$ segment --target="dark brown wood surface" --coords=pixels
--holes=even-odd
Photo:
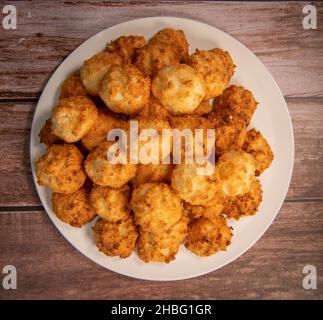
[[[0,299],[79,298],[128,299],[172,298],[213,299],[236,298],[323,299],[323,30],[323,5],[316,2],[318,30],[304,30],[302,26],[302,9],[305,3],[249,3],[171,2],[135,3],[123,2],[107,3],[83,1],[71,1],[67,3],[30,1],[12,2],[18,11],[18,29],[9,31],[0,28],[0,244],[0,271],[7,264],[16,265],[18,272],[18,290],[4,290],[0,284]],[[286,99],[292,119],[295,138],[295,163],[293,177],[285,203],[273,224],[262,238],[246,253],[228,266],[204,276],[194,279],[176,282],[156,282],[136,280],[116,274],[100,267],[82,255],[61,236],[43,210],[32,180],[29,157],[29,137],[32,118],[39,94],[54,70],[72,50],[90,36],[110,26],[136,17],[167,15],[191,18],[218,27],[238,39],[249,48],[261,59],[277,81]],[[316,265],[318,273],[318,289],[305,291],[302,286],[302,268],[308,264]],[[7,3],[0,2],[0,9]]]

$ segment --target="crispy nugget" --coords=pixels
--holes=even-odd
[[[52,127],[52,123],[50,118],[48,119],[47,119],[40,131],[39,135],[40,139],[40,142],[43,143],[48,146],[52,144],[57,144],[63,142],[60,138],[53,133]]]
[[[251,185],[255,175],[255,161],[251,155],[243,151],[232,151],[223,154],[220,156],[216,164],[216,174],[221,184],[223,192],[225,196],[234,196],[246,193],[250,191]]]
[[[118,38],[107,44],[106,49],[106,51],[110,52],[114,52],[116,53],[126,61],[133,62],[135,57],[138,50],[142,48],[146,45],[146,41],[144,37],[142,36],[137,36],[131,35],[129,36],[122,36]]]
[[[171,188],[167,184],[161,183],[148,183],[140,185],[133,190],[130,206],[134,213],[135,217],[135,222],[143,228],[157,234],[161,232],[169,230],[172,226],[180,220],[182,216],[182,205],[181,200]]]
[[[261,184],[258,179],[254,178],[251,184],[250,191],[241,195],[238,195],[234,197],[227,197],[224,203],[223,213],[225,213],[228,218],[232,218],[238,220],[243,216],[247,216],[254,215],[257,211],[260,204],[262,200],[262,189]]]
[[[221,187],[214,174],[215,170],[214,166],[208,164],[210,174],[203,174],[200,170],[208,168],[204,165],[190,164],[186,164],[182,163],[184,164],[175,165],[171,177],[171,184],[172,188],[176,191],[180,198],[194,206],[196,205],[209,206],[216,202],[221,202],[223,197]]]
[[[108,256],[118,256],[121,258],[126,258],[131,255],[135,248],[137,238],[138,234],[136,227],[131,216],[128,216],[126,219],[115,222],[110,222],[106,220],[102,219],[96,222],[95,226],[92,229],[94,233],[94,239],[99,250]]]
[[[84,96],[74,96],[67,98],[61,99],[56,107],[54,108],[53,113],[51,120],[52,124],[52,130],[54,134],[66,142],[72,143],[77,141],[81,139],[90,129],[96,120],[98,116],[98,112],[96,107],[94,103],[88,98]]]
[[[185,237],[187,233],[187,224],[188,220],[184,215],[178,222],[167,231],[161,232],[157,234],[141,228],[139,237],[138,242],[138,255],[140,259],[147,263],[150,262],[157,262],[168,263],[173,260],[178,252],[179,248]]]
[[[102,52],[93,56],[89,59],[85,61],[80,71],[80,77],[84,86],[89,94],[93,96],[99,96],[99,92],[100,84],[103,78],[112,66],[119,65],[124,61],[117,53],[106,52]]]
[[[110,110],[117,113],[132,114],[137,113],[148,104],[148,101],[150,93],[150,78],[144,75],[141,71],[131,64],[123,64],[118,66],[114,66],[107,72],[102,81],[99,92],[100,96]]]
[[[153,79],[151,89],[154,95],[168,111],[175,115],[185,114],[189,114],[193,113],[204,99],[205,95],[205,87],[203,79],[197,71],[188,65],[182,64],[177,64],[168,66],[160,70]]]
[[[108,161],[108,150],[115,143],[104,141],[89,154],[85,162],[85,170],[90,179],[96,184],[102,186],[109,186],[115,188],[120,188],[128,182],[135,177],[136,173],[137,165],[130,163],[129,159],[126,159],[128,163],[118,163],[114,164],[110,161]]]
[[[215,219],[201,218],[197,219],[190,223],[188,229],[188,233],[185,244],[186,248],[195,254],[199,256],[209,256],[219,251],[225,250],[230,245],[232,236],[231,228],[227,224],[226,220],[223,216],[219,216]]]
[[[60,99],[66,98],[74,96],[84,96],[88,95],[83,84],[79,76],[75,74],[71,74],[73,75],[68,76],[66,80],[63,83],[60,90]]]
[[[110,222],[115,222],[126,218],[129,214],[128,202],[129,192],[129,187],[126,186],[121,189],[116,189],[109,187],[98,186],[94,186],[91,192],[90,196],[90,200],[93,207],[99,216],[104,219]]]
[[[260,132],[255,129],[252,129],[247,132],[246,140],[243,149],[254,157],[256,166],[256,176],[258,176],[266,169],[270,166],[273,160],[274,156],[270,146],[267,141]]]
[[[92,206],[91,207],[89,196],[90,198],[89,188],[83,186],[83,187],[73,193],[69,194],[53,193],[52,196],[52,205],[53,211],[59,219],[68,224],[74,227],[81,227],[91,221],[96,216],[96,212]]]
[[[113,129],[124,129],[127,123],[118,118],[110,112],[105,108],[98,108],[98,116],[96,120],[87,133],[83,136],[81,140],[82,144],[87,150],[91,151],[99,145],[99,144],[107,139],[108,132]]]
[[[224,91],[223,94],[214,99],[213,106],[214,113],[220,115],[221,118],[225,117],[236,116],[243,120],[246,126],[248,126],[255,111],[258,103],[255,99],[251,91],[244,89],[242,86],[232,85]]]
[[[208,51],[196,49],[195,53],[191,55],[189,64],[199,72],[203,78],[206,86],[206,91],[205,100],[221,95],[225,88],[227,87],[234,72],[235,66],[229,53],[220,49],[216,48]]]
[[[72,193],[81,188],[86,178],[86,175],[83,168],[83,157],[81,153],[77,148],[77,147],[71,144],[53,144],[48,147],[46,152],[36,163],[36,173],[39,185],[49,187],[54,192],[67,194]]]

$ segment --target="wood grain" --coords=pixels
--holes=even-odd
[[[0,28],[0,48],[1,52],[0,61],[0,98],[23,98],[37,97],[53,71],[72,50],[90,36],[106,28],[131,19],[150,16],[174,16],[190,18],[218,27],[238,39],[250,49],[261,59],[277,81],[285,96],[323,96],[323,3],[316,2],[317,11],[318,30],[304,30],[302,26],[302,9],[305,3],[255,3],[251,4],[234,2],[228,3],[173,2],[157,3],[117,2],[107,3],[85,1],[81,2],[75,1],[64,2],[21,1],[17,2],[11,1],[17,7],[18,17],[18,29],[9,31]]]
[[[210,274],[190,280],[175,282],[158,282],[137,280],[116,274],[97,265],[82,255],[67,242],[42,212],[29,212],[1,213],[0,218],[0,267],[9,264],[16,265],[18,273],[18,289],[6,291],[0,287],[0,299],[49,299],[195,299],[323,299],[323,237],[323,211],[321,203],[312,203],[286,203],[270,228],[254,247],[234,262]],[[302,268],[308,264],[315,265],[318,269],[318,290],[304,290],[302,286]]]
[[[0,129],[0,172],[1,176],[0,185],[0,205],[7,206],[40,205],[40,202],[36,194],[31,175],[29,156],[29,135],[34,107],[34,103],[13,103],[0,103],[0,118],[2,122]],[[293,176],[288,196],[288,200],[297,200],[318,198],[323,199],[323,139],[322,134],[323,112],[323,99],[307,100],[291,99],[288,104],[292,119],[294,128],[296,150],[295,151],[295,164]]]

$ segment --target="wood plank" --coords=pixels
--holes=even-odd
[[[255,246],[234,262],[219,270],[198,278],[177,282],[157,282],[137,280],[116,274],[97,265],[78,252],[59,233],[46,215],[41,212],[18,212],[4,213],[0,215],[0,268],[8,264],[16,265],[18,273],[18,289],[6,291],[0,287],[0,299],[69,299],[215,299],[323,299],[323,237],[323,202],[313,202],[311,203],[286,203],[271,227]],[[302,286],[302,268],[308,264],[316,266],[318,274],[318,290],[304,290]]]
[[[0,128],[0,173],[1,177],[0,182],[0,206],[9,206],[40,205],[32,179],[29,158],[29,136],[32,119],[34,104],[30,102],[26,103],[11,103],[0,103],[0,117],[2,121]],[[306,99],[291,99],[288,104],[294,126],[295,142],[296,147],[295,152],[295,163],[293,176],[288,196],[289,200],[323,198],[323,177],[321,173],[323,172],[323,150],[322,146],[323,100],[317,99],[310,100]]]
[[[5,30],[0,27],[0,47],[1,51],[0,62],[0,98],[37,97],[51,74],[63,59],[77,46],[90,36],[110,26],[135,18],[153,16],[174,16],[190,18],[218,27],[239,40],[255,53],[266,65],[278,83],[285,96],[323,96],[323,3],[315,3],[317,10],[318,30],[304,30],[302,26],[302,9],[305,4],[301,2],[295,3],[244,3],[240,2],[222,3],[207,2],[203,3],[196,2],[160,3],[131,3],[127,2],[115,3],[108,3],[84,1],[82,2],[70,1],[66,3],[58,2],[41,1],[34,2],[20,1],[11,3],[16,6],[18,14],[18,30]]]

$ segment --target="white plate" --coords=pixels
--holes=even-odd
[[[36,182],[34,163],[44,152],[44,146],[39,143],[38,133],[45,120],[50,116],[53,107],[58,99],[59,88],[63,81],[68,75],[81,67],[83,61],[87,59],[104,48],[107,42],[120,36],[133,34],[142,35],[149,38],[160,29],[167,27],[181,29],[185,32],[192,53],[196,48],[207,49],[218,47],[229,51],[237,67],[231,83],[240,84],[252,91],[259,102],[257,110],[253,117],[251,125],[259,129],[269,142],[276,157],[271,166],[261,177],[264,192],[263,200],[258,213],[254,216],[241,219],[238,223],[232,222],[234,233],[232,243],[225,252],[221,252],[206,258],[197,257],[182,247],[177,256],[176,260],[167,265],[155,263],[145,264],[138,258],[136,253],[127,259],[110,258],[99,252],[92,238],[91,224],[81,229],[73,228],[57,219],[51,208],[51,192],[35,183],[40,199],[50,218],[58,229],[71,244],[87,257],[104,267],[118,273],[140,279],[155,280],[177,280],[190,278],[205,274],[220,268],[236,259],[252,246],[264,233],[271,224],[279,210],[287,193],[293,168],[294,144],[292,125],[286,104],[279,88],[269,72],[259,59],[248,49],[238,41],[227,34],[213,27],[193,20],[171,17],[154,17],[134,20],[119,24],[102,31],[86,41],[73,51],[56,70],[48,82],[39,100],[34,116],[31,133],[30,151],[33,175]]]

